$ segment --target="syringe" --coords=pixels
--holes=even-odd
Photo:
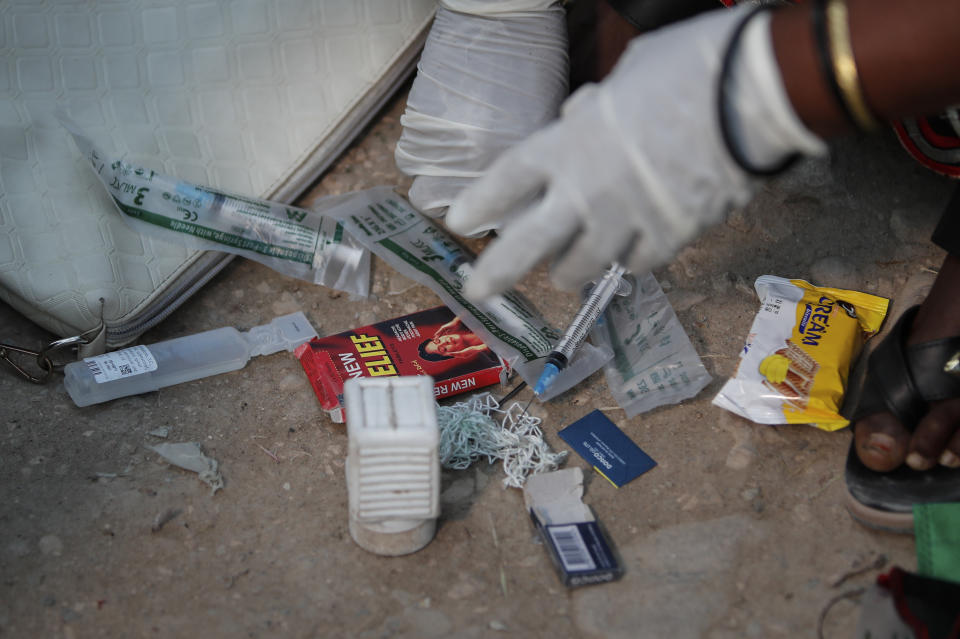
[[[625,269],[615,262],[603,275],[588,294],[582,306],[565,332],[554,348],[547,356],[547,361],[534,390],[536,395],[542,395],[571,360],[576,350],[583,342],[598,319],[615,296],[627,285],[623,279]]]

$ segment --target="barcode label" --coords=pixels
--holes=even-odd
[[[103,383],[119,379],[150,372],[156,370],[158,366],[155,358],[146,346],[136,346],[115,352],[88,358],[84,360],[96,383]]]
[[[565,570],[569,572],[574,571],[587,571],[596,569],[596,564],[591,556],[577,525],[568,525],[566,526],[548,526],[547,530],[560,558]]]

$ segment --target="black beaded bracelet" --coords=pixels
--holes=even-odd
[[[758,166],[752,163],[736,143],[728,121],[728,84],[735,52],[746,27],[753,18],[763,11],[771,10],[773,6],[763,5],[751,10],[735,28],[723,57],[718,81],[717,100],[720,132],[725,146],[734,162],[745,172],[756,177],[769,177],[777,175],[787,170],[801,158],[801,153],[794,153],[787,156],[775,165],[767,167]]]

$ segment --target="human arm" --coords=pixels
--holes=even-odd
[[[721,62],[745,8],[711,14],[636,38],[608,80],[577,92],[565,105],[561,119],[502,156],[482,179],[453,205],[447,223],[459,234],[502,227],[501,236],[481,254],[465,291],[474,298],[484,298],[510,286],[542,258],[560,252],[552,276],[556,285],[571,288],[597,275],[615,259],[640,272],[664,263],[705,228],[721,220],[729,208],[746,203],[762,182],[733,160],[721,134],[716,105]],[[825,84],[812,35],[809,5],[778,10],[767,23],[756,16],[740,38],[730,74],[727,129],[754,166],[772,166],[794,153],[817,154],[826,149],[813,133],[829,138],[852,127]],[[946,72],[960,45],[958,3],[948,0],[926,0],[922,3],[851,1],[849,6],[853,46],[867,103],[883,119],[960,101],[959,77]],[[901,38],[926,30],[938,35],[879,46],[862,32],[886,28]],[[910,64],[930,64],[935,71],[909,72],[897,61],[900,49],[911,49]],[[915,16],[924,11],[934,12],[935,18]]]
[[[929,115],[945,107],[960,103],[960,75],[957,71],[957,62],[960,58],[960,4],[954,0],[919,0],[912,2],[897,0],[847,0],[852,45],[862,88],[867,103],[880,119],[888,121],[911,115]],[[808,3],[776,12],[771,21],[771,34],[776,60],[781,71],[786,91],[799,117],[814,132],[826,138],[848,132],[853,127],[828,89],[818,58],[811,23],[812,4]]]

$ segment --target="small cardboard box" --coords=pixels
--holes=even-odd
[[[445,305],[433,308],[325,337],[315,338],[297,348],[295,352],[323,408],[336,423],[343,423],[343,389],[345,380],[362,377],[429,375],[434,379],[434,394],[437,399],[478,389],[505,380],[508,370],[506,363],[481,342]]]

